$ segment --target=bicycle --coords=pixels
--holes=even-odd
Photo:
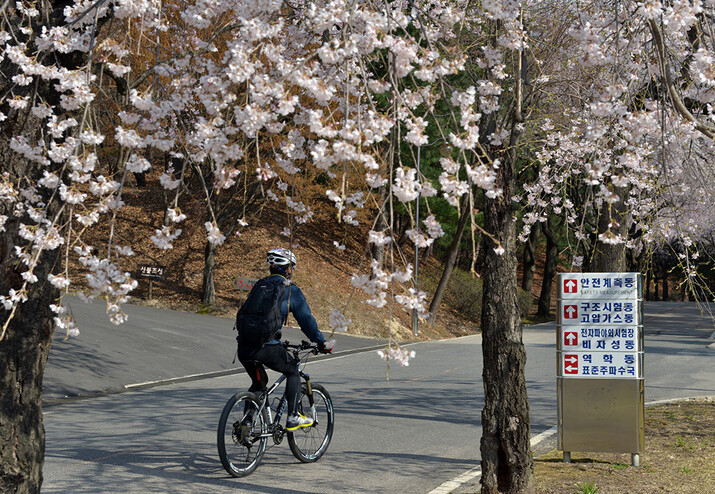
[[[293,357],[299,361],[299,373],[303,381],[297,411],[314,420],[313,425],[289,432],[280,424],[282,416],[287,406],[287,397],[285,391],[280,399],[275,395],[272,408],[269,404],[269,397],[287,378],[282,374],[273,385],[257,394],[247,391],[237,393],[228,400],[222,412],[218,425],[217,438],[218,452],[222,464],[228,473],[235,477],[243,477],[251,474],[258,466],[267,448],[268,439],[272,438],[275,445],[280,444],[286,435],[293,455],[303,463],[316,462],[326,451],[332,438],[334,423],[334,412],[331,397],[323,386],[311,383],[309,375],[303,371],[308,356],[318,354],[318,347],[303,340],[300,345],[292,345],[287,341],[282,344],[288,349],[293,349]]]

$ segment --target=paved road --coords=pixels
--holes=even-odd
[[[336,405],[336,433],[326,456],[316,464],[300,465],[285,444],[270,448],[257,472],[245,479],[232,479],[222,469],[215,452],[215,427],[223,404],[232,393],[247,386],[247,376],[239,374],[182,382],[49,406],[44,414],[47,439],[44,492],[218,493],[253,492],[282,493],[305,492],[427,492],[478,464],[479,418],[482,405],[480,336],[471,336],[454,340],[411,344],[418,355],[408,368],[393,366],[386,381],[386,367],[372,351],[340,355],[308,364],[313,379],[329,388]],[[97,326],[84,329],[82,337],[54,347],[47,370],[48,393],[60,396],[68,390],[93,391],[162,378],[180,377],[184,361],[194,366],[186,374],[229,369],[233,343],[228,320],[131,307],[157,328],[147,332],[159,342],[151,350],[141,331],[142,322],[134,318],[135,328],[124,335],[125,327],[103,327],[97,316],[88,316]],[[648,304],[646,312],[646,401],[715,395],[715,376],[712,364],[712,322],[698,314],[693,304]],[[533,435],[553,427],[556,419],[554,324],[529,327],[524,336],[528,354],[527,377],[531,406]],[[373,346],[374,341],[350,337],[341,342],[352,349]],[[174,359],[163,356],[168,350],[162,334],[179,341]],[[111,380],[111,386],[102,386],[105,377]],[[174,317],[185,322],[174,327]],[[224,355],[217,368],[217,354]],[[192,360],[207,360],[201,366]]]
[[[100,300],[86,305],[76,297],[68,296],[64,299],[70,306],[82,333],[78,338],[66,339],[64,333],[55,335],[43,383],[46,403],[53,404],[68,397],[95,396],[100,392],[118,392],[140,383],[170,380],[186,376],[200,376],[209,373],[227,373],[241,368],[237,361],[233,363],[235,344],[232,319],[125,304],[122,309],[129,315],[128,321],[120,326],[112,325],[105,314],[106,304]],[[336,334],[337,346],[343,351],[383,345],[384,341]],[[297,343],[305,337],[299,330],[285,330],[284,338]]]

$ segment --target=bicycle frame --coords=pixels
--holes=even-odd
[[[258,413],[262,413],[265,408],[268,416],[268,431],[263,433],[257,437],[264,438],[273,437],[275,444],[280,443],[286,431],[280,426],[281,419],[287,405],[287,395],[285,390],[277,408],[275,418],[269,405],[269,398],[273,393],[286,379],[285,375],[281,374],[269,388],[262,390],[259,398],[260,406]],[[299,375],[306,384],[308,400],[314,417],[316,417],[316,425],[317,421],[314,399],[309,375],[303,371],[306,362],[301,359],[299,365]],[[293,353],[298,353],[297,350]]]

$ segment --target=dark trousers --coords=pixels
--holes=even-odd
[[[269,381],[264,366],[286,375],[286,389],[288,412],[289,416],[297,413],[297,407],[300,390],[300,379],[297,362],[281,344],[267,344],[259,348],[238,345],[238,357],[253,382],[248,391],[257,393],[268,387]]]

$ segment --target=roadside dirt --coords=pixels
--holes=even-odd
[[[538,494],[632,494],[650,493],[703,494],[715,492],[715,401],[691,400],[646,408],[645,450],[640,456],[640,467],[632,467],[630,454],[572,452],[572,464],[563,463],[562,452],[554,450],[535,459],[535,475]]]

